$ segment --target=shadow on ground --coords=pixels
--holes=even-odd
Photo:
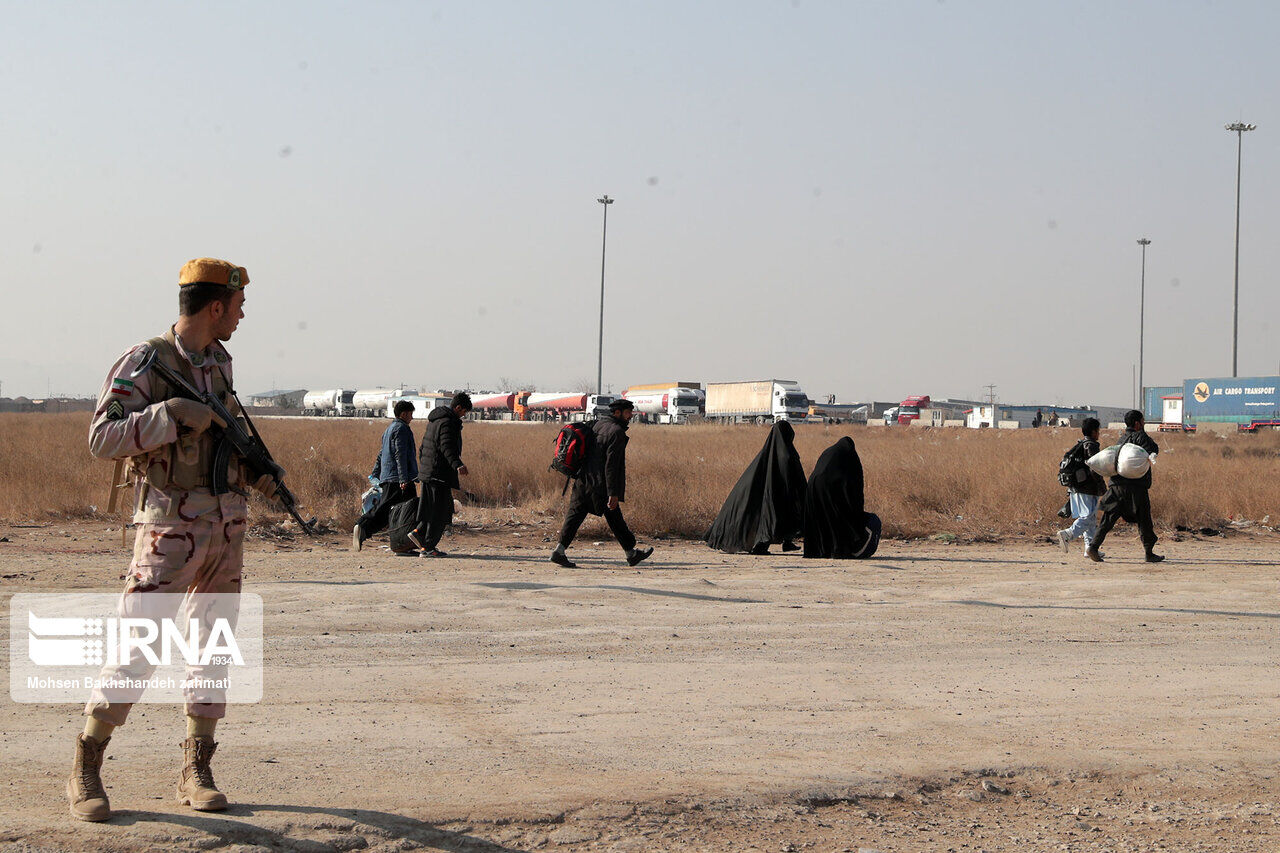
[[[181,814],[141,811],[118,811],[110,823],[118,826],[171,824],[194,833],[205,833],[210,839],[191,838],[192,842],[201,847],[247,844],[292,851],[328,851],[368,846],[364,837],[371,835],[383,841],[406,839],[431,850],[488,853],[524,853],[518,848],[513,848],[464,833],[449,831],[410,817],[372,810],[331,808],[270,804],[236,804],[217,814]],[[257,825],[242,819],[271,815],[288,814],[323,818],[312,825],[290,825],[289,830],[283,831]],[[293,834],[299,831],[317,836],[330,836],[309,838]],[[345,844],[332,836],[347,836],[351,844]]]

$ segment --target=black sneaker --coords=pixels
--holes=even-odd
[[[564,552],[557,551],[553,551],[550,556],[550,561],[560,566],[567,568],[577,568],[577,564],[571,561]]]
[[[1086,551],[1086,554],[1090,560],[1100,563],[1104,561],[1102,554],[1095,548],[1091,548]]]
[[[800,550],[800,546],[796,545],[793,541],[787,539],[782,545],[782,551],[785,552]]]
[[[653,547],[637,548],[632,550],[627,556],[627,562],[629,566],[635,566],[653,554]]]
[[[1149,563],[1155,563],[1163,561],[1166,558],[1162,555],[1159,555],[1153,552],[1148,551],[1145,556],[1145,561]]]
[[[424,550],[420,552],[420,556],[424,558],[440,558],[447,557],[448,553],[436,549],[428,550]]]

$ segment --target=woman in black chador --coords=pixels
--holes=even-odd
[[[767,554],[770,543],[781,543],[784,551],[797,549],[792,540],[801,532],[805,490],[805,475],[793,443],[795,430],[785,421],[773,425],[762,449],[734,487],[705,538],[710,547],[730,553]]]
[[[863,559],[873,555],[879,543],[881,528],[880,517],[864,511],[864,481],[862,465],[853,440],[846,436],[827,449],[817,460],[807,485],[804,514],[804,557],[811,558]]]

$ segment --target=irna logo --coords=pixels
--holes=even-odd
[[[188,619],[186,635],[174,618],[94,618],[40,617],[29,610],[29,659],[38,666],[130,665],[136,654],[153,666],[173,664],[175,655],[189,666],[206,666],[212,663],[232,663],[243,667],[244,661],[228,618],[213,618],[205,632],[199,619]]]

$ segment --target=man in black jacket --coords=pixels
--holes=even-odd
[[[602,515],[626,553],[627,563],[633,567],[654,553],[652,547],[636,548],[636,538],[627,525],[620,509],[620,503],[624,501],[626,480],[625,457],[628,424],[634,413],[634,404],[625,398],[610,403],[610,415],[595,422],[594,440],[587,453],[582,474],[575,482],[558,544],[550,557],[551,562],[569,568],[577,567],[565,554],[587,514]]]
[[[421,557],[443,557],[448,555],[436,548],[445,529],[452,522],[453,508],[453,489],[460,488],[459,475],[468,476],[468,470],[462,459],[462,417],[472,410],[472,400],[466,392],[459,392],[452,398],[450,407],[433,409],[427,417],[428,425],[421,443],[419,453],[419,481],[423,483],[423,492],[419,504],[417,525],[408,535],[408,539],[419,549]]]
[[[1099,550],[1105,538],[1119,519],[1138,524],[1147,562],[1160,562],[1165,558],[1152,551],[1157,540],[1152,520],[1149,491],[1153,479],[1149,469],[1142,478],[1111,477],[1110,487],[1101,500],[1102,520],[1086,554],[1095,562],[1102,562],[1103,558]],[[1121,436],[1120,445],[1131,443],[1143,448],[1154,459],[1159,451],[1158,445],[1146,434],[1143,412],[1132,410],[1125,415],[1126,432]]]

